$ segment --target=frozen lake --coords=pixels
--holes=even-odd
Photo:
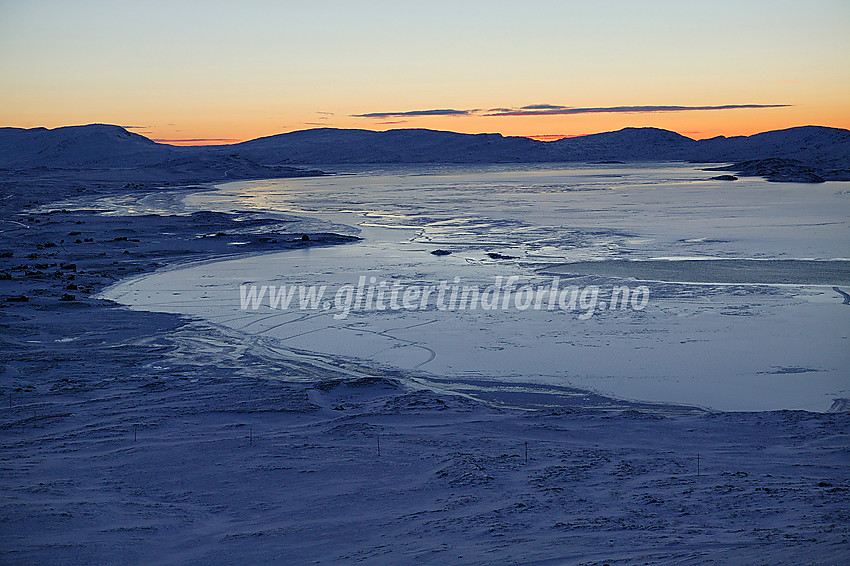
[[[850,308],[831,287],[849,284],[850,190],[847,183],[789,184],[750,179],[731,182],[705,180],[712,175],[691,164],[404,168],[325,177],[230,183],[183,198],[180,210],[259,210],[292,217],[293,232],[333,231],[361,236],[360,242],[327,248],[309,248],[172,269],[122,282],[103,295],[137,309],[173,312],[201,318],[276,344],[282,352],[318,353],[336,360],[356,359],[447,379],[487,381],[504,386],[518,382],[573,386],[621,398],[697,405],[721,410],[828,409],[835,398],[850,397]],[[509,282],[516,289],[597,289],[599,295],[568,308],[552,307],[545,290],[530,309],[513,295],[505,308],[441,308],[436,302],[414,301],[409,308],[352,308],[341,315],[334,293],[363,281],[402,291],[446,284],[484,291]],[[307,309],[298,308],[298,291],[288,309],[268,302],[268,290],[253,308],[243,309],[246,288],[326,285],[326,299]],[[613,286],[626,286],[648,300],[610,309]],[[451,255],[431,255],[436,249],[451,251]],[[736,260],[697,264],[693,260]],[[574,268],[549,266],[573,262]],[[677,277],[687,265],[689,277]]]

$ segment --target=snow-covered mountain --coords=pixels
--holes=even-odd
[[[644,161],[677,160],[708,162],[734,162],[773,158],[796,159],[814,166],[850,167],[850,131],[834,128],[806,126],[752,135],[727,138],[721,137],[697,141],[674,132],[656,128],[627,128],[616,131],[545,142],[496,134],[468,134],[420,129],[400,129],[383,132],[325,128],[300,131],[257,139],[230,146],[220,146],[209,151],[236,152],[262,164],[411,163],[567,162],[578,161]]]
[[[110,177],[125,177],[127,181],[188,182],[231,178],[235,179],[294,176],[319,173],[285,166],[258,164],[245,155],[231,151],[211,151],[204,147],[180,147],[157,143],[143,136],[116,125],[91,124],[50,129],[42,128],[25,129],[15,128],[0,128],[0,169],[9,172],[68,171],[109,172]]]
[[[517,162],[546,160],[543,143],[522,137],[506,137],[499,134],[463,134],[452,132],[421,129],[400,129],[378,132],[369,130],[320,128],[265,137],[222,148],[227,151],[236,151],[262,163],[458,163]]]
[[[120,126],[101,124],[79,125],[52,129],[40,128],[27,129],[13,128],[0,128],[0,167],[13,168],[45,167],[50,168],[109,167],[146,164],[163,158],[170,152],[166,147],[138,134],[130,132]]]
[[[552,158],[564,161],[587,161],[610,160],[634,161],[675,160],[688,160],[694,151],[697,143],[692,139],[671,131],[655,128],[626,128],[621,130],[578,137],[566,138],[550,143]]]
[[[275,135],[226,146],[179,147],[161,144],[113,125],[94,124],[51,129],[0,128],[0,168],[17,170],[38,168],[69,169],[133,168],[190,173],[194,171],[229,172],[229,177],[269,176],[279,173],[282,166],[382,163],[475,163],[639,161],[749,162],[744,174],[761,174],[770,178],[776,161],[760,166],[761,160],[784,158],[782,180],[795,180],[794,167],[804,168],[806,172],[799,180],[850,179],[850,131],[836,128],[806,126],[730,138],[720,137],[698,141],[667,130],[652,128],[634,128],[546,142],[497,134],[469,134],[421,129],[399,129],[382,132],[357,129],[319,128]]]
[[[738,161],[777,158],[795,159],[802,162],[825,167],[846,168],[850,167],[850,131],[844,129],[814,126],[805,126],[759,133],[751,136],[719,137],[699,141],[692,159],[706,161]]]

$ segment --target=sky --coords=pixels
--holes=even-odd
[[[850,128],[850,0],[768,1],[629,1],[415,2],[325,1],[157,2],[0,0],[0,126],[47,127],[91,123],[115,123],[156,140],[179,144],[227,143],[313,127],[362,128],[366,129],[419,128],[551,138],[646,126],[670,129],[693,138],[739,135],[808,124]]]

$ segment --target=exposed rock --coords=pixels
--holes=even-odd
[[[725,170],[737,171],[740,176],[757,176],[764,177],[767,181],[782,182],[820,183],[825,181],[825,171],[802,163],[796,159],[774,158],[769,158],[740,162],[729,166],[710,169],[720,171]]]

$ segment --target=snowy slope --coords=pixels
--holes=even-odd
[[[53,129],[39,128],[30,129],[0,128],[0,167],[14,168],[35,167],[97,167],[120,166],[125,159],[136,163],[156,162],[172,154],[175,148],[158,144],[143,136],[130,132],[119,126],[100,124],[92,124],[83,126],[71,126]]]

